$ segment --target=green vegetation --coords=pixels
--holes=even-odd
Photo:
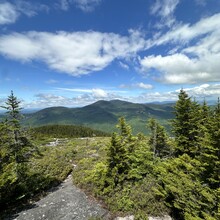
[[[175,106],[175,117],[172,122],[172,129],[176,138],[169,138],[164,129],[155,119],[150,119],[148,125],[151,132],[150,137],[147,137],[142,134],[133,135],[131,127],[126,122],[124,118],[120,118],[117,128],[118,132],[113,133],[111,138],[107,144],[101,143],[84,147],[83,151],[87,153],[92,150],[98,157],[93,157],[89,154],[84,157],[78,158],[78,166],[73,172],[74,182],[103,200],[112,212],[121,212],[125,214],[135,214],[135,219],[147,219],[148,215],[161,216],[168,214],[179,220],[216,220],[220,218],[220,147],[219,133],[220,102],[212,111],[206,104],[200,105],[194,100],[192,101],[182,89],[179,95],[179,99]]]
[[[19,121],[21,117],[20,112],[21,108],[19,106],[20,103],[14,95],[12,91],[11,94],[3,107],[7,110],[7,119],[0,124],[0,132],[1,136],[0,145],[0,191],[0,202],[1,206],[8,201],[8,198],[17,198],[21,197],[26,189],[26,181],[28,169],[27,163],[32,155],[37,151],[34,146],[27,137],[26,133],[21,127]]]
[[[36,136],[44,136],[62,138],[68,138],[87,137],[92,137],[97,136],[99,137],[110,136],[110,135],[104,132],[96,130],[86,127],[74,125],[47,125],[38,127],[32,129],[32,131],[35,135]]]
[[[156,216],[161,216],[168,214],[179,220],[215,220],[220,219],[220,99],[214,108],[210,108],[205,102],[201,105],[189,97],[185,91],[181,90],[179,94],[179,98],[174,107],[174,116],[171,127],[174,137],[169,137],[165,129],[156,118],[141,118],[145,123],[149,132],[149,136],[139,133],[133,132],[132,128],[124,117],[120,118],[117,126],[111,137],[96,137],[103,134],[83,127],[64,125],[48,125],[33,129],[35,141],[20,125],[20,113],[19,102],[12,92],[9,97],[5,107],[8,111],[7,120],[0,122],[0,207],[25,199],[42,190],[46,189],[52,185],[61,181],[72,171],[74,183],[103,201],[111,212],[127,215],[131,214],[135,215],[135,219],[147,219],[149,215]],[[98,114],[118,104],[120,108],[115,108],[115,112],[128,107],[127,103],[118,101],[102,102],[102,110],[99,109]],[[58,137],[63,139],[57,146],[49,147],[47,143]],[[99,102],[90,107],[85,107],[91,114],[95,115],[95,107],[99,106]],[[140,107],[137,103],[129,107],[132,108]],[[70,138],[71,137],[85,137],[83,138]]]
[[[44,145],[52,140],[46,136],[42,136],[37,139],[33,140],[33,137],[31,133],[25,129],[21,127],[20,121],[22,117],[20,113],[20,102],[14,95],[12,91],[11,94],[3,107],[7,110],[5,119],[0,122],[0,198],[0,204],[1,210],[9,208],[12,204],[21,204],[22,201],[26,201],[35,194],[40,192],[60,182],[65,179],[72,169],[72,161],[76,152],[75,151],[70,141],[66,140],[58,145],[51,147]]]

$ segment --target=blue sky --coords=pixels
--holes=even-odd
[[[106,100],[119,99],[134,102],[143,103],[157,101],[175,101],[180,88],[184,88],[190,95],[198,99],[215,100],[220,96],[220,0],[50,0],[46,1],[40,0],[31,1],[19,0],[0,0],[0,104],[3,103],[12,90],[21,101],[24,108],[40,108],[52,106],[63,106],[74,107],[87,105],[99,100]]]

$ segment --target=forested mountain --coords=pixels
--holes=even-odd
[[[115,129],[115,125],[119,117],[125,117],[128,123],[132,125],[134,133],[142,132],[146,132],[146,122],[148,118],[153,117],[157,119],[160,123],[166,127],[168,127],[168,119],[173,118],[173,104],[169,103],[163,104],[137,104],[123,101],[119,100],[105,101],[101,100],[85,107],[77,108],[56,107],[46,108],[32,114],[26,114],[25,121],[25,125],[34,126],[38,126],[52,124],[68,124],[81,125],[89,127],[107,132],[111,132]]]

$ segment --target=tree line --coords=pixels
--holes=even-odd
[[[104,132],[96,130],[86,127],[78,125],[46,125],[38,127],[32,129],[32,132],[37,136],[41,135],[50,137],[69,138],[90,137],[97,137],[95,136],[102,137],[108,136],[110,135],[105,132]]]

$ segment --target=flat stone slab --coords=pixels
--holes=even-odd
[[[46,196],[40,200],[34,203],[26,209],[9,217],[5,218],[5,220],[13,220],[11,219],[18,220],[85,220],[97,217],[108,220],[110,216],[107,210],[103,208],[95,201],[91,200],[87,197],[85,193],[72,184],[71,176],[69,176],[61,185],[56,188],[58,189],[53,190]]]

